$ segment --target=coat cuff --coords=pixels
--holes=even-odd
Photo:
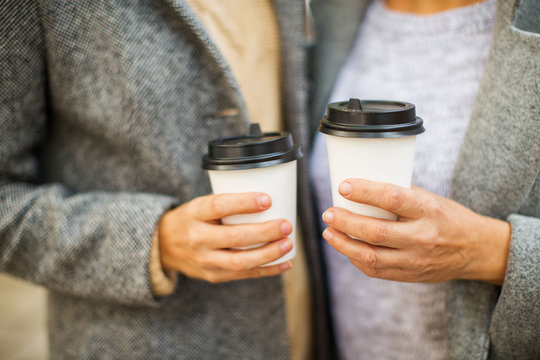
[[[158,298],[172,294],[176,287],[178,275],[176,271],[172,270],[164,270],[161,262],[159,246],[159,232],[157,228],[153,236],[152,243],[149,266],[151,290],[153,295]]]
[[[508,218],[512,229],[510,246],[506,274],[499,299],[495,308],[491,321],[490,331],[491,343],[491,352],[498,354],[499,358],[517,358],[524,359],[535,358],[539,354],[538,345],[540,341],[540,331],[538,327],[540,321],[540,219],[532,217],[511,214]]]

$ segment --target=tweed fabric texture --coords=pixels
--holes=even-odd
[[[5,1],[0,8],[0,33],[4,42],[0,52],[0,66],[3,80],[0,89],[0,269],[49,288],[51,358],[152,358],[201,359],[205,358],[287,359],[288,347],[281,279],[277,277],[215,285],[182,277],[174,294],[158,301],[151,295],[148,271],[152,235],[162,213],[172,206],[210,192],[210,184],[199,164],[210,139],[245,132],[249,118],[237,85],[225,61],[185,2],[174,0],[152,1],[64,2],[66,1]],[[301,3],[276,2],[284,53],[284,115],[287,126],[306,145],[305,84],[300,70],[303,66]],[[327,329],[319,329],[321,353],[325,355]],[[318,259],[309,259],[315,274],[321,274]],[[301,207],[311,207],[305,191],[300,196]],[[317,252],[317,243],[309,245],[309,256]],[[314,223],[307,213],[303,227]],[[238,112],[222,112],[232,108]],[[305,183],[307,176],[298,176]]]

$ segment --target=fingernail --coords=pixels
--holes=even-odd
[[[343,196],[348,196],[351,192],[351,185],[349,182],[345,181],[340,184],[339,189],[340,194],[345,195]]]
[[[292,266],[292,265],[290,261],[286,261],[288,262],[285,262],[281,264],[280,265],[280,269],[283,270],[287,270],[291,268]]]
[[[329,241],[331,240],[333,236],[332,232],[328,229],[325,229],[323,233],[323,238]]]
[[[289,235],[291,233],[292,229],[291,225],[286,221],[285,221],[281,223],[281,230],[283,235]]]
[[[260,195],[257,197],[257,201],[260,207],[261,206],[263,208],[268,208],[266,207],[270,206],[271,200],[269,196],[267,195]]]
[[[287,239],[288,240],[283,241],[280,246],[280,250],[284,253],[285,253],[289,252],[292,248],[293,245],[291,240]]]
[[[331,224],[334,218],[334,214],[333,210],[326,210],[323,214],[322,218],[327,224]]]

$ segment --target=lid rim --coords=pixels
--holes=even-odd
[[[388,100],[360,100],[356,98],[350,98],[349,101],[341,101],[330,103],[327,108],[327,113],[320,121],[319,131],[328,134],[347,137],[369,137],[373,138],[396,137],[413,135],[417,135],[424,132],[423,121],[420,117],[416,116],[416,108],[414,104],[402,101]],[[353,105],[358,103],[358,106],[351,106],[351,102]]]
[[[420,117],[416,117],[414,122],[391,124],[373,125],[332,123],[326,117],[322,117],[317,131],[330,135],[334,135],[343,137],[368,138],[402,137],[421,134],[426,130],[423,125],[423,121]]]
[[[267,144],[284,138],[289,134],[284,132],[269,132],[267,133],[263,133],[262,136],[243,135],[223,138],[214,139],[207,144],[210,145],[221,148],[238,147],[246,147],[257,146],[263,144]],[[252,139],[260,137],[264,137],[267,136],[276,136],[276,138],[269,139],[251,143],[240,144],[236,143],[234,144],[222,143],[224,142],[233,140],[244,139]]]
[[[289,162],[295,161],[303,157],[303,154],[298,146],[294,150],[286,153],[282,153],[271,157],[251,159],[239,159],[236,161],[231,161],[229,159],[221,161],[216,159],[210,159],[207,154],[203,158],[202,168],[206,170],[234,170],[251,169],[267,167]]]
[[[212,158],[207,154],[203,156],[203,160],[208,163],[225,164],[247,163],[262,162],[288,156],[293,155],[299,158],[303,155],[299,147],[295,146],[294,148],[289,151],[283,152],[277,152],[265,154],[257,155],[241,158],[227,158],[223,157],[219,158]]]
[[[250,130],[249,134],[241,134],[236,136],[217,138],[208,142],[208,152],[202,157],[202,167],[205,169],[218,169],[216,170],[251,168],[264,167],[298,159],[303,156],[300,147],[294,143],[293,137],[289,132],[281,131],[262,132],[259,125],[255,123],[250,125]]]
[[[404,129],[423,126],[423,120],[419,117],[415,117],[414,121],[400,123],[388,124],[351,124],[331,122],[326,116],[321,119],[321,125],[329,128],[340,129],[347,131],[377,131],[381,132],[386,131],[397,129]]]
[[[319,127],[319,131],[324,134],[334,136],[349,138],[393,138],[413,136],[419,135],[425,131],[425,129],[413,129],[405,131],[399,131],[377,132],[357,132],[343,131],[323,128]]]

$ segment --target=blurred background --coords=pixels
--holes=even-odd
[[[42,288],[33,284],[19,280],[8,275],[0,274],[0,359],[5,360],[43,360],[48,359],[46,324],[46,291]]]

